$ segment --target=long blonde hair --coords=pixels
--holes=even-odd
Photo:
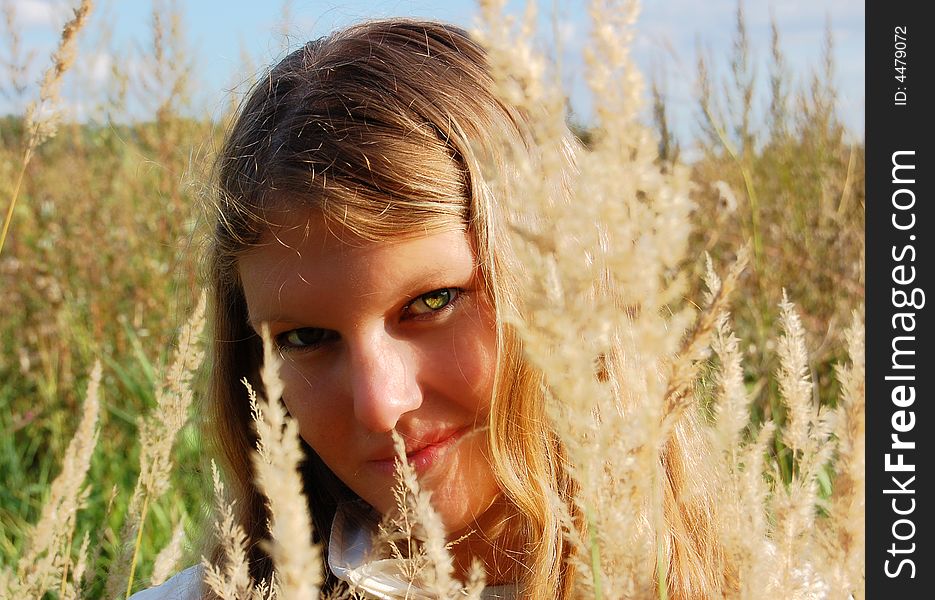
[[[259,389],[260,343],[247,323],[247,310],[237,271],[237,258],[257,242],[275,212],[314,209],[365,239],[380,241],[404,234],[429,233],[457,224],[465,227],[472,238],[487,291],[498,314],[498,367],[490,421],[491,467],[518,516],[513,533],[523,540],[525,571],[519,582],[521,597],[562,598],[569,596],[574,577],[569,544],[550,502],[554,497],[564,498],[568,513],[583,528],[582,516],[574,501],[576,486],[565,464],[563,447],[555,432],[544,431],[543,376],[524,359],[520,337],[501,317],[517,293],[516,269],[499,204],[485,185],[480,166],[500,152],[494,140],[506,135],[523,142],[523,115],[497,98],[482,48],[456,27],[430,22],[387,19],[353,26],[311,43],[287,56],[256,84],[242,106],[218,160],[217,218],[211,260],[215,336],[211,395],[217,445],[238,501],[240,521],[247,533],[251,574],[257,579],[270,577],[272,565],[258,543],[267,536],[265,500],[254,482],[251,454],[256,444],[249,409],[239,380],[245,377]],[[665,451],[672,499],[668,513],[678,540],[668,581],[673,597],[688,597],[692,590],[716,590],[720,559],[704,501],[675,501],[688,469],[686,448],[694,441],[675,435]],[[355,497],[320,460],[309,447],[304,477],[317,537],[326,545],[337,504]]]

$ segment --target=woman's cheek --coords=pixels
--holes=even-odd
[[[298,422],[302,436],[309,444],[314,446],[313,441],[317,437],[317,429],[316,425],[326,420],[333,425],[337,423],[339,416],[332,405],[332,394],[327,390],[327,386],[314,385],[313,382],[321,380],[314,374],[286,360],[280,374],[283,386],[283,400],[290,415]],[[328,419],[323,419],[324,415],[328,415]]]
[[[453,361],[456,371],[452,376],[458,378],[471,389],[470,400],[471,408],[483,411],[489,407],[496,367],[495,352],[496,343],[494,333],[482,327],[474,327],[467,334],[453,340],[453,356],[457,359]]]

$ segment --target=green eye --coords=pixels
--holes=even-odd
[[[428,307],[434,310],[441,308],[449,302],[450,294],[449,290],[442,290],[423,297],[423,300]]]
[[[430,292],[419,297],[409,305],[409,311],[413,314],[419,315],[434,312],[439,310],[450,304],[458,292],[451,288],[444,288]]]

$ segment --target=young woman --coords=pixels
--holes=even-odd
[[[435,23],[398,20],[363,23],[311,43],[283,59],[250,92],[222,150],[211,270],[214,295],[213,419],[248,541],[250,573],[257,579],[269,578],[273,567],[260,542],[268,536],[264,497],[254,482],[251,456],[256,442],[241,377],[261,389],[258,373],[262,361],[261,324],[267,323],[282,358],[283,402],[297,422],[309,456],[303,474],[317,539],[324,546],[328,587],[342,586],[360,566],[348,540],[358,540],[372,518],[393,508],[393,429],[406,440],[406,451],[445,526],[459,576],[464,577],[475,558],[484,562],[489,597],[565,598],[575,579],[569,547],[549,498],[563,497],[571,514],[581,520],[559,439],[545,427],[541,374],[524,361],[520,341],[500,315],[522,292],[514,282],[515,264],[505,232],[503,209],[489,191],[479,166],[484,160],[504,161],[499,139],[523,140],[523,114],[496,98],[483,50],[460,29]],[[668,579],[671,598],[716,595],[723,575],[714,538],[702,519],[686,518]],[[195,571],[140,595],[141,599],[198,595]],[[687,473],[678,467],[684,450],[676,439],[668,453],[673,490]],[[356,589],[369,597],[394,597],[363,586]]]

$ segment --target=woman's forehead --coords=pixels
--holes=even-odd
[[[450,215],[436,215],[432,218],[422,220],[401,218],[395,213],[406,209],[394,208],[390,200],[379,215],[361,214],[359,210],[343,208],[328,200],[317,203],[301,200],[291,201],[287,199],[263,208],[262,213],[254,218],[255,242],[243,250],[244,255],[272,243],[283,243],[287,238],[296,241],[314,238],[320,240],[337,241],[349,248],[367,246],[376,243],[394,242],[407,239],[412,239],[449,231],[465,232],[469,229],[463,219]]]
[[[324,217],[317,211],[295,211],[295,212],[268,224],[261,233],[258,241],[247,255],[264,254],[290,256],[299,262],[322,261],[329,263],[340,263],[378,257],[390,262],[413,258],[420,253],[433,249],[437,250],[439,259],[467,255],[473,257],[472,245],[464,226],[454,224],[429,230],[400,232],[396,235],[377,239],[361,236],[355,229]],[[423,262],[432,262],[427,256]]]
[[[238,259],[238,268],[252,322],[266,320],[322,299],[344,298],[349,301],[376,294],[389,299],[430,290],[421,288],[436,284],[440,287],[458,284],[477,275],[477,261],[471,240],[463,227],[420,235],[412,234],[389,240],[365,240],[328,221],[315,212],[303,211],[304,214],[285,215],[281,222],[270,225],[253,248]]]

